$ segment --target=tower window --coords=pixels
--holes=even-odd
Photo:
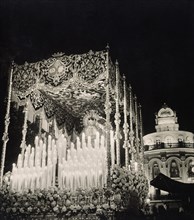
[[[176,161],[174,160],[172,160],[170,167],[170,177],[180,177],[180,174],[178,166]]]
[[[154,161],[152,171],[152,175],[153,179],[160,173],[160,169],[158,164],[159,163],[155,162]]]
[[[194,177],[194,161],[190,160],[188,164],[188,177]]]

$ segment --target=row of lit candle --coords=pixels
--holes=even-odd
[[[20,191],[25,189],[48,188],[55,185],[57,175],[59,187],[73,190],[79,187],[86,188],[94,186],[99,186],[103,187],[106,183],[106,177],[107,173],[106,162],[107,154],[105,144],[105,137],[97,132],[95,140],[91,140],[90,136],[86,137],[83,132],[81,138],[77,137],[76,143],[68,143],[67,139],[62,135],[56,140],[52,139],[50,135],[48,136],[47,143],[38,137],[35,137],[34,146],[36,147],[27,146],[23,153],[18,156],[17,164],[13,164],[13,167],[11,179],[11,188]],[[111,145],[111,151],[112,165],[115,161],[114,136],[114,132],[110,131]]]
[[[73,190],[77,188],[88,188],[94,186],[103,186],[106,182],[106,165],[105,161],[106,158],[105,139],[103,135],[100,136],[97,131],[95,141],[92,141],[90,136],[86,137],[84,133],[82,133],[81,141],[78,136],[75,144],[71,143],[70,147],[65,155],[61,155],[61,161],[58,165],[58,183],[60,188],[67,188]],[[63,135],[61,138],[64,139]],[[65,157],[67,155],[67,159]],[[61,141],[64,142],[64,140]]]

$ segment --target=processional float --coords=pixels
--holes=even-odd
[[[133,169],[137,170],[142,164],[143,153],[142,146],[142,124],[141,107],[137,102],[137,98],[133,95],[131,85],[127,86],[125,76],[120,75],[118,62],[113,64],[109,55],[109,48],[108,50],[97,52],[89,51],[88,53],[76,55],[66,55],[62,53],[54,54],[51,58],[34,63],[26,63],[22,65],[12,64],[10,72],[7,108],[5,119],[5,129],[3,137],[3,144],[1,162],[0,185],[2,185],[6,152],[6,148],[8,140],[8,132],[10,116],[10,103],[13,101],[24,108],[24,119],[21,144],[20,146],[21,150],[16,163],[13,164],[11,175],[11,189],[21,192],[27,189],[33,190],[38,189],[47,189],[52,186],[57,186],[61,189],[70,189],[72,192],[78,188],[104,187],[110,185],[110,173],[115,164],[119,166],[123,165],[128,169]],[[28,125],[39,118],[39,131],[34,139],[34,143],[27,143],[26,138],[29,129]],[[124,150],[124,157],[120,156]]]

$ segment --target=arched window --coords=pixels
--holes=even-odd
[[[161,147],[161,142],[160,138],[157,137],[156,140],[156,149],[160,149]]]
[[[192,160],[190,160],[188,164],[188,177],[194,177],[194,161]]]
[[[184,147],[184,140],[182,136],[179,136],[178,139],[178,147]]]
[[[180,175],[178,166],[176,161],[174,160],[172,160],[170,166],[170,177],[179,177]]]
[[[156,162],[153,163],[152,171],[152,175],[153,179],[160,173],[160,169],[158,163]]]
[[[165,145],[168,149],[169,148],[173,147],[174,139],[172,136],[166,136],[165,139]]]

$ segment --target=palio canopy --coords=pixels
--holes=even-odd
[[[115,102],[115,97],[114,99],[116,78],[115,67],[112,63],[107,51],[100,51],[96,52],[90,51],[87,54],[65,55],[61,53],[54,54],[51,58],[34,63],[26,63],[23,65],[15,65],[13,72],[13,86],[12,88],[14,100],[18,102],[21,106],[25,104],[27,98],[30,99],[31,105],[34,111],[44,110],[45,115],[48,119],[55,115],[57,124],[60,125],[64,123],[69,124],[75,124],[75,121],[80,119],[84,113],[92,109],[98,111],[99,114],[104,114],[104,106],[106,94],[106,85],[107,73],[108,75],[108,81],[110,93],[110,102]]]

